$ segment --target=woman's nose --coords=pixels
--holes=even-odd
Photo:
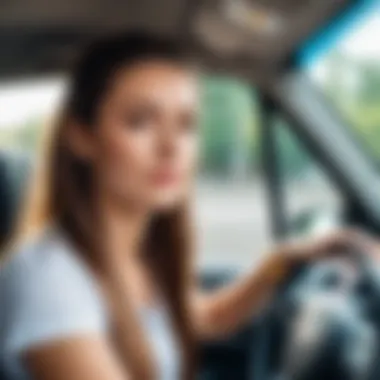
[[[179,134],[172,130],[173,128],[167,128],[170,129],[160,134],[158,141],[158,149],[161,157],[169,158],[171,157],[175,157],[178,153],[180,150],[180,138]]]

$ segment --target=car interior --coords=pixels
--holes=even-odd
[[[191,46],[203,70],[211,76],[228,76],[244,84],[245,96],[256,98],[246,108],[255,107],[258,141],[254,159],[266,195],[258,201],[265,223],[253,212],[246,220],[248,228],[236,222],[236,237],[223,238],[219,230],[215,234],[221,241],[215,243],[216,258],[200,266],[199,280],[206,290],[221,287],[239,275],[247,265],[254,265],[254,256],[241,260],[232,253],[226,260],[217,251],[237,246],[242,229],[246,228],[246,236],[253,236],[250,229],[256,222],[265,225],[268,241],[275,242],[291,236],[306,235],[344,226],[356,226],[376,235],[380,232],[380,200],[378,167],[373,155],[350,128],[341,111],[305,72],[305,66],[317,56],[337,43],[343,31],[354,27],[356,18],[364,18],[380,9],[378,1],[342,0],[167,0],[156,1],[99,0],[15,0],[0,2],[0,89],[26,78],[48,78],[65,74],[81,49],[95,37],[131,28],[136,28],[174,36]],[[380,274],[372,263],[360,259],[361,255],[353,249],[349,260],[359,274],[353,279],[346,276],[346,262],[323,262],[308,268],[301,268],[280,290],[268,307],[240,332],[221,341],[203,344],[199,379],[299,380],[330,379],[377,379],[379,371],[376,365],[380,326]],[[0,146],[0,243],[4,243],[12,230],[32,165],[30,155],[9,148],[6,143]],[[301,182],[294,181],[290,185],[286,180],[289,170],[295,170],[292,159],[283,152],[289,144],[299,150],[294,160],[314,162],[310,183],[301,196],[296,195]],[[297,338],[301,324],[300,306],[311,304],[313,299],[318,305],[318,317],[324,322],[314,324],[315,340],[305,341]],[[313,202],[316,178],[321,178],[331,194],[327,202],[307,209],[303,206]],[[349,297],[340,303],[333,300],[342,285],[349,288]],[[199,201],[200,214],[205,213],[218,196]],[[243,164],[238,153],[232,167],[243,172],[253,161]],[[249,191],[240,193],[240,199],[248,203],[252,201]],[[322,332],[317,329],[324,323],[329,327]],[[268,243],[258,244],[257,250],[267,247]],[[329,302],[317,302],[323,294]],[[235,139],[237,152],[242,140]],[[215,213],[214,219],[226,217]]]

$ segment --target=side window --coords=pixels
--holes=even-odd
[[[337,190],[324,169],[303,145],[284,120],[280,119],[277,120],[276,129],[276,141],[278,149],[278,160],[284,194],[283,195],[286,217],[288,224],[288,230],[290,235],[304,235],[322,232],[340,224],[343,210],[342,199],[341,193]]]
[[[0,84],[0,202],[0,210],[1,214],[0,223],[0,235],[1,245],[11,235],[20,205],[28,188],[30,171],[35,161],[36,145],[44,128],[48,128],[50,119],[57,108],[64,89],[64,82],[59,79],[49,79],[47,80],[31,80],[13,83],[9,82]]]
[[[222,265],[244,266],[251,263],[258,254],[265,252],[270,242],[270,225],[267,219],[267,203],[261,170],[259,147],[259,125],[258,110],[255,91],[251,86],[235,79],[214,76],[205,78],[204,89],[202,133],[203,150],[202,165],[197,188],[196,204],[199,247],[199,261],[201,265]]]
[[[16,152],[26,155],[33,155],[36,149],[36,145],[43,128],[48,127],[51,118],[57,109],[65,89],[65,83],[63,79],[59,78],[50,79],[32,80],[7,84],[0,87],[0,150],[12,153]]]

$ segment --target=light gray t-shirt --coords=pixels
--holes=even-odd
[[[70,244],[57,229],[51,229],[32,242],[21,248],[2,264],[0,270],[0,377],[8,380],[26,380],[30,378],[20,359],[20,353],[41,343],[90,333],[99,334],[107,334],[108,330],[107,310],[96,283],[89,270],[81,261]],[[171,324],[165,309],[157,307],[140,310],[142,324],[151,343],[159,369],[159,380],[179,380],[179,356]]]

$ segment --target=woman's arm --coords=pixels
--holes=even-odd
[[[294,244],[290,243],[282,245],[273,254],[265,255],[261,263],[255,267],[254,271],[232,284],[224,288],[208,294],[203,294],[198,290],[194,290],[192,298],[192,306],[195,328],[200,339],[212,339],[222,337],[231,333],[248,321],[256,313],[262,309],[263,304],[270,299],[273,292],[292,270],[297,263],[317,259],[322,256],[345,252],[351,246],[360,246],[362,251],[372,254],[378,250],[378,243],[369,237],[354,231],[343,231],[321,239]]]
[[[233,283],[219,290],[208,293],[203,293],[196,289],[193,294],[192,298],[192,302],[194,314],[195,327],[198,337],[202,340],[214,339],[228,335],[249,320],[263,305],[269,298],[279,283],[286,275],[289,269],[285,259],[279,254],[274,254],[264,260],[256,267],[254,271]]]
[[[126,374],[125,367],[121,366],[116,356],[108,344],[103,338],[94,336],[70,338],[38,346],[28,350],[22,355],[22,359],[28,371],[33,379],[40,380],[66,380],[70,379],[93,380],[131,380],[131,377]]]

